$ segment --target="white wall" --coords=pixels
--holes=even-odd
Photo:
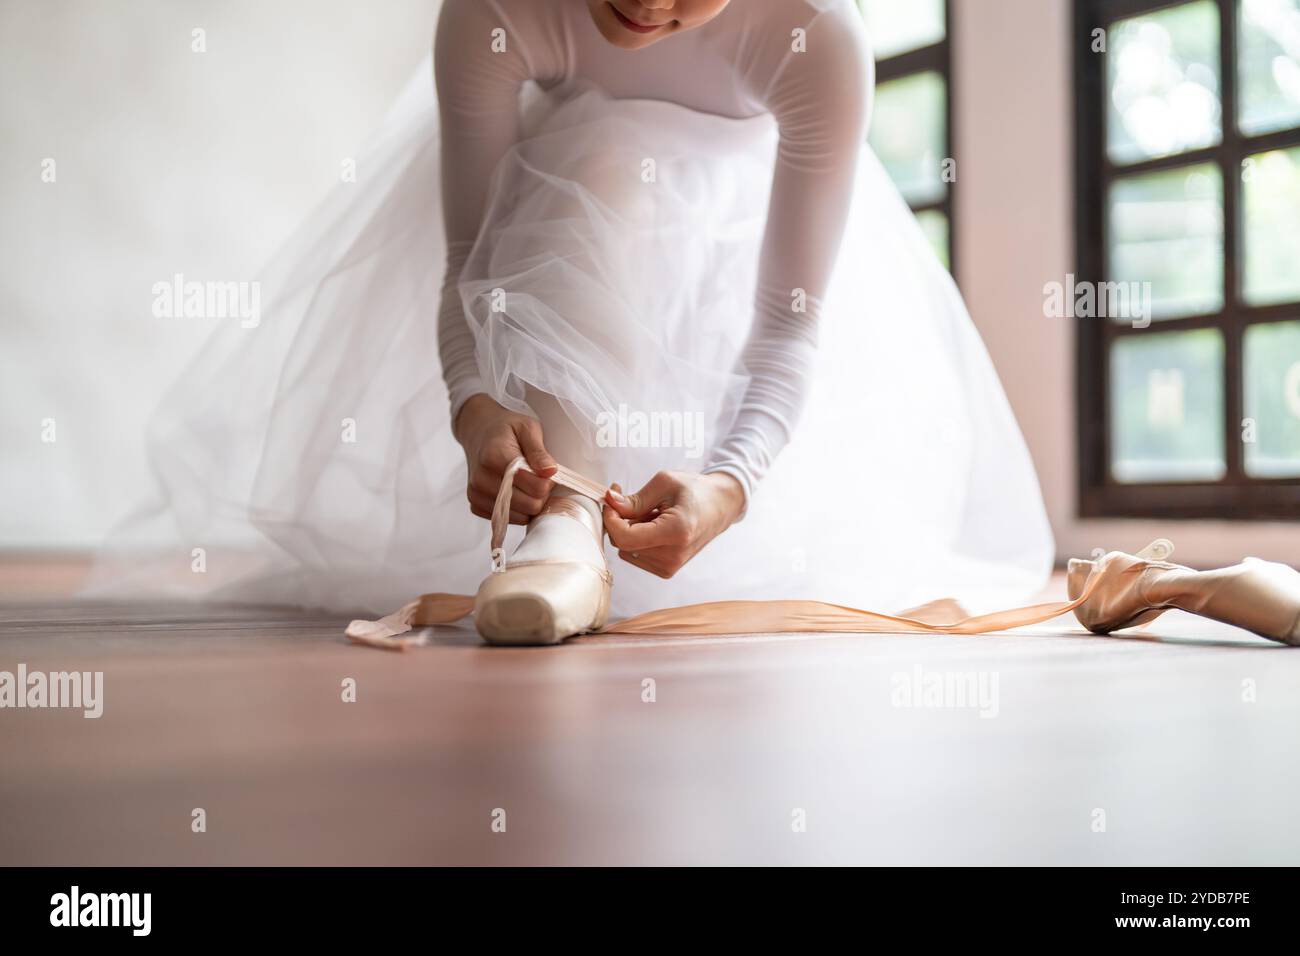
[[[975,321],[984,336],[1022,426],[1038,470],[1061,557],[1086,556],[1095,548],[1135,550],[1157,536],[1169,537],[1177,546],[1176,560],[1194,564],[1232,563],[1248,554],[1300,565],[1300,528],[1294,524],[1185,521],[1080,520],[1076,515],[1076,458],[1074,416],[1075,363],[1071,320],[1043,318],[1043,284],[1074,272],[1073,187],[1072,3],[1068,0],[954,0],[954,86],[958,175],[956,234],[959,280]]]
[[[146,474],[138,432],[163,391],[212,328],[209,322],[153,318],[151,285],[178,272],[203,280],[251,280],[262,263],[303,216],[339,179],[340,162],[362,141],[430,47],[439,0],[273,0],[5,0],[0,6],[0,458],[0,545],[74,547],[95,544],[122,510],[139,501]],[[206,29],[206,53],[191,51],[194,28]],[[56,182],[41,182],[42,160],[55,159]],[[55,419],[55,443],[41,442],[45,418]]]

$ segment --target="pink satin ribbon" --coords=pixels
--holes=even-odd
[[[1064,602],[1049,602],[970,617],[956,602],[946,598],[894,615],[808,600],[718,601],[652,611],[606,625],[599,634],[727,635],[789,633],[930,633],[967,635],[988,633],[1042,623],[1078,608],[1089,597],[1100,576],[1094,575],[1079,598]],[[424,636],[409,634],[413,629],[456,623],[473,613],[474,596],[430,592],[378,621],[353,620],[344,633],[352,642],[397,651],[428,642]],[[521,470],[532,471],[521,456],[510,463],[502,480],[491,517],[491,547],[494,566],[503,566],[502,547],[508,525],[514,477]],[[607,488],[562,466],[548,480],[603,504]]]

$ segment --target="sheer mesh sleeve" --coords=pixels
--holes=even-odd
[[[735,423],[708,457],[704,471],[729,473],[743,485],[747,499],[793,433],[809,387],[822,303],[848,214],[859,155],[869,118],[874,69],[861,21],[851,6],[843,5],[817,15],[807,27],[803,52],[790,48],[798,39],[783,30],[772,30],[771,43],[784,43],[786,49],[761,96],[777,121],[780,138],[755,297],[753,324],[741,361],[751,379]]]
[[[473,394],[484,391],[477,366],[474,337],[466,321],[457,283],[479,230],[491,175],[503,155],[517,139],[519,91],[532,72],[525,54],[526,38],[509,22],[496,0],[445,0],[436,32],[434,60],[441,129],[442,199],[447,246],[447,258],[438,319],[438,341],[444,379],[449,391],[453,423],[461,406]]]

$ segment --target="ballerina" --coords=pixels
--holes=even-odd
[[[1054,549],[1032,463],[991,363],[952,282],[866,142],[874,74],[868,36],[852,0],[444,0],[433,52],[358,161],[358,183],[339,187],[262,276],[264,309],[255,330],[220,330],[162,406],[149,443],[161,494],[151,513],[185,552],[204,547],[205,575],[159,574],[158,565],[132,564],[141,578],[219,597],[374,612],[429,590],[479,594],[475,624],[490,641],[545,643],[599,627],[605,619],[677,604],[775,597],[897,609],[946,593],[974,609],[1010,604],[1045,584]],[[485,526],[510,463],[519,457],[507,510],[517,529],[484,561]],[[612,415],[692,424],[678,431],[607,427]],[[599,502],[554,480],[560,466],[599,485]]]
[[[869,114],[872,62],[860,17],[848,2],[687,0],[555,2],[449,0],[439,26],[435,61],[442,126],[443,193],[448,249],[439,341],[456,437],[466,452],[470,508],[486,519],[508,463],[521,455],[532,469],[515,477],[510,519],[530,528],[518,551],[479,590],[474,621],[489,641],[549,642],[603,625],[612,581],[600,548],[602,524],[621,560],[663,578],[672,578],[711,541],[734,525],[795,429],[812,380],[819,325],[852,195]],[[710,369],[691,340],[712,331],[693,311],[698,279],[668,245],[678,226],[656,194],[657,177],[678,173],[673,140],[646,136],[646,156],[611,146],[620,121],[681,127],[678,112],[646,110],[644,117],[568,92],[548,126],[564,131],[563,148],[546,143],[547,131],[521,143],[517,115],[519,94],[529,80],[545,89],[596,87],[623,99],[666,101],[701,115],[740,118],[771,116],[779,133],[755,281],[737,267],[736,280],[755,290],[750,327],[734,363],[745,372],[744,388],[728,402],[700,384]],[[652,409],[702,405],[722,426],[702,470],[660,469],[632,495],[611,488],[602,514],[546,480],[560,460],[603,482],[614,476],[615,455],[593,453],[591,424],[618,397]],[[646,283],[681,283],[659,308]],[[615,285],[582,288],[588,270],[614,275]],[[693,389],[700,398],[640,387],[643,382]],[[620,322],[610,315],[612,303],[628,312]]]

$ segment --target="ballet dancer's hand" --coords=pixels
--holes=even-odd
[[[465,452],[468,474],[467,497],[474,515],[489,520],[506,467],[521,454],[536,474],[529,474],[521,469],[515,476],[511,505],[510,522],[525,525],[531,517],[539,514],[554,489],[554,483],[543,477],[554,473],[557,464],[544,446],[541,424],[536,419],[506,409],[485,394],[475,394],[463,404],[453,425],[453,433]]]
[[[603,512],[605,528],[623,560],[663,578],[670,578],[705,546],[737,520],[744,506],[744,493],[739,483],[727,473],[701,474],[681,472],[659,472],[637,494],[623,495],[617,484],[610,487]]]

